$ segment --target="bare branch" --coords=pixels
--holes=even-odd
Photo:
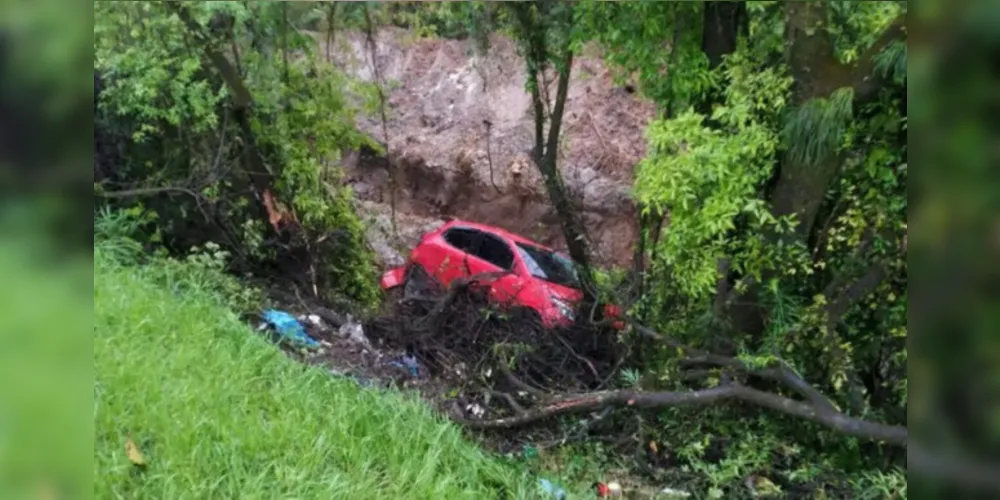
[[[735,358],[711,353],[689,347],[669,338],[665,337],[646,327],[632,321],[631,323],[637,332],[647,337],[655,339],[673,348],[677,349],[683,354],[689,357],[688,361],[732,368],[760,377],[777,382],[800,395],[820,412],[827,414],[841,413],[835,404],[818,390],[806,381],[784,362],[779,362],[772,366],[762,369],[752,369],[743,362]]]
[[[565,346],[568,351],[577,359],[582,362],[588,367],[595,377],[599,379],[601,377],[591,361],[584,357],[578,354],[566,340],[560,335],[553,333],[553,334],[560,343]]]
[[[880,262],[875,262],[867,269],[866,273],[843,289],[836,297],[832,297],[834,291],[829,288],[826,293],[828,302],[825,308],[829,326],[835,325],[852,306],[867,295],[875,290],[887,275],[884,265]]]
[[[399,237],[396,219],[396,193],[397,187],[393,163],[391,158],[386,109],[386,98],[384,90],[384,83],[377,57],[377,44],[375,38],[374,25],[366,2],[363,6],[365,24],[365,41],[371,55],[372,73],[379,102],[381,125],[386,152],[386,166],[390,184],[390,195],[391,225],[394,237]]]
[[[465,291],[471,286],[476,283],[492,280],[504,276],[508,272],[501,271],[495,272],[480,273],[472,276],[460,278],[453,281],[444,297],[440,299],[431,312],[421,320],[424,321],[439,316],[445,309],[451,305],[461,292]]]
[[[506,363],[501,362],[499,365],[499,369],[504,373],[505,377],[509,382],[520,390],[540,398],[546,398],[551,396],[551,394],[532,386],[521,380],[512,373]]]
[[[491,395],[491,396],[501,398],[505,400],[517,413],[524,413],[525,409],[521,406],[511,394],[504,392],[497,391],[493,390],[488,390],[484,392]]]
[[[142,188],[114,191],[105,191],[95,192],[95,195],[105,198],[124,198],[146,196],[167,193],[182,193],[199,199],[203,196],[189,188],[173,186],[165,186],[161,187],[156,187]]]
[[[483,122],[486,128],[486,148],[488,163],[490,178],[490,182],[498,194],[502,194],[502,190],[497,185],[494,179],[494,172],[491,151],[492,122],[486,118]]]
[[[454,419],[460,424],[478,428],[511,428],[524,425],[560,414],[588,411],[614,406],[626,406],[640,408],[652,408],[687,405],[703,405],[734,399],[750,403],[811,421],[848,435],[870,440],[881,441],[906,447],[907,433],[906,427],[880,424],[853,418],[837,411],[823,411],[812,405],[737,384],[730,384],[702,390],[677,392],[652,392],[625,390],[605,391],[565,396],[512,417],[490,420]]]
[[[779,363],[778,366],[762,370],[756,370],[753,374],[780,382],[803,397],[817,407],[819,410],[832,412],[839,411],[833,403],[828,398],[798,375],[791,367],[784,363]]]

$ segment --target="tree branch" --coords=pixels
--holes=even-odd
[[[550,397],[551,394],[530,385],[518,378],[512,373],[506,363],[499,363],[499,368],[504,374],[506,379],[519,390],[540,398]]]
[[[752,369],[743,362],[737,359],[725,356],[712,354],[703,354],[686,360],[693,363],[700,363],[734,369],[759,377],[777,382],[792,390],[820,409],[831,411],[837,411],[836,407],[829,399],[803,379],[787,364],[779,361],[774,366],[760,369]]]
[[[529,2],[513,2],[507,5],[513,10],[518,22],[522,37],[526,46],[525,57],[527,64],[526,84],[531,92],[532,104],[534,114],[535,138],[535,143],[532,156],[536,164],[541,164],[545,146],[544,137],[544,106],[542,102],[539,85],[538,72],[547,59],[546,47],[543,38],[539,36],[540,29],[536,24]]]
[[[557,339],[575,358],[584,363],[595,377],[595,378],[600,379],[600,376],[593,364],[590,360],[585,357],[578,354],[566,340],[559,334],[553,333]]]
[[[486,390],[485,393],[491,395],[492,397],[496,397],[504,399],[513,410],[518,413],[524,413],[525,409],[521,406],[511,394],[504,392],[497,391],[493,390]]]
[[[556,98],[553,109],[550,114],[550,121],[546,146],[544,163],[548,165],[555,165],[558,155],[558,145],[566,99],[568,92],[568,87],[573,60],[573,52],[568,47],[564,48],[565,54],[563,61],[562,60],[563,67],[557,67],[557,83]]]
[[[907,444],[907,431],[905,427],[880,424],[849,417],[840,412],[820,409],[812,405],[737,384],[730,384],[702,390],[678,392],[652,392],[625,390],[603,391],[565,396],[512,417],[489,420],[454,419],[459,423],[475,428],[511,428],[524,425],[560,414],[588,411],[614,406],[626,406],[640,408],[652,408],[687,405],[703,405],[735,399],[805,419],[851,436],[903,446]]]
[[[905,16],[899,15],[882,33],[872,46],[863,52],[850,70],[850,82],[846,82],[854,89],[856,100],[862,102],[869,100],[877,93],[881,80],[875,73],[875,67],[877,56],[893,42],[906,34]]]
[[[449,287],[446,294],[441,298],[430,312],[420,320],[421,323],[439,315],[454,302],[459,293],[468,289],[472,285],[479,282],[490,281],[502,277],[508,273],[504,271],[487,272],[465,277],[459,278],[453,281]]]
[[[797,374],[790,366],[783,362],[779,362],[772,366],[761,369],[753,369],[738,359],[722,355],[714,354],[687,346],[675,340],[661,335],[654,331],[627,318],[638,333],[649,338],[652,338],[670,347],[678,350],[684,355],[689,356],[689,361],[736,369],[756,376],[777,382],[800,395],[818,411],[827,414],[840,413],[835,404],[827,397]]]
[[[823,394],[808,383],[785,363],[779,363],[778,366],[754,372],[754,374],[780,382],[800,395],[821,410],[830,412],[839,411],[833,403]]]
[[[237,109],[244,109],[252,105],[253,101],[251,93],[244,84],[237,70],[224,55],[211,47],[210,42],[200,26],[191,16],[185,7],[178,2],[172,1],[165,3],[178,17],[185,25],[192,36],[202,43],[203,52],[220,73],[232,93],[234,105]]]
[[[394,167],[391,156],[387,122],[386,103],[386,97],[384,89],[383,79],[377,57],[377,47],[374,24],[366,2],[363,7],[365,25],[365,43],[371,56],[372,72],[379,105],[381,127],[386,150],[386,167],[390,185],[390,219],[393,236],[398,238],[396,197],[397,186]]]
[[[875,290],[886,277],[887,273],[884,264],[877,262],[871,265],[864,274],[845,288],[835,297],[830,298],[835,290],[828,287],[826,292],[828,303],[825,309],[828,319],[828,326],[834,326],[848,311],[856,302]]]
[[[95,195],[104,198],[123,198],[145,196],[167,193],[178,193],[185,194],[199,199],[203,196],[188,188],[171,186],[165,186],[163,187],[157,187],[141,188],[113,191],[105,191],[95,192]]]

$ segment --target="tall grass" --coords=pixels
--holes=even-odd
[[[497,498],[503,490],[513,498],[534,497],[534,482],[519,468],[492,459],[463,438],[459,429],[434,414],[423,402],[396,392],[367,390],[291,360],[242,323],[234,312],[220,303],[218,280],[228,279],[209,266],[156,259],[139,266],[128,260],[137,247],[116,239],[95,245],[94,289],[95,427],[94,493],[97,498],[345,498],[358,499]],[[130,463],[124,450],[127,438],[137,444],[149,464],[142,471]]]

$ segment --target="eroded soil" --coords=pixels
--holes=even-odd
[[[385,135],[379,114],[360,118],[359,127],[382,142],[387,134],[394,174],[391,180],[386,159],[354,153],[344,160],[346,180],[361,201],[364,213],[375,223],[370,239],[385,264],[398,263],[420,234],[450,216],[499,226],[557,248],[565,248],[558,222],[529,153],[533,143],[534,126],[529,96],[524,89],[524,65],[512,41],[500,35],[492,35],[489,53],[479,56],[466,41],[431,39],[413,41],[405,31],[387,28],[377,35],[376,57],[380,78],[388,87]],[[566,184],[582,211],[597,262],[606,265],[627,265],[636,236],[635,209],[629,193],[635,166],[644,154],[643,130],[655,111],[652,105],[613,83],[611,73],[600,61],[599,54],[586,52],[575,60],[565,111],[559,165]],[[345,36],[330,50],[333,62],[363,80],[373,81],[371,52],[361,36]],[[389,206],[394,184],[397,234],[393,235]],[[555,82],[551,77],[547,93],[554,98]]]

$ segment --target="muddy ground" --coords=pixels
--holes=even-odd
[[[347,182],[362,202],[362,211],[375,225],[369,239],[385,264],[396,264],[424,231],[450,216],[499,226],[557,248],[565,248],[558,221],[544,191],[538,171],[530,159],[534,126],[529,94],[524,90],[525,68],[513,42],[502,35],[493,35],[487,54],[477,54],[468,41],[432,39],[415,40],[403,29],[386,29],[378,33],[376,55],[379,76],[388,89],[386,135],[379,115],[360,117],[359,127],[382,142],[387,134],[390,154],[395,166],[394,182],[390,181],[385,158],[351,154],[343,162]],[[564,116],[560,168],[569,189],[582,209],[596,259],[602,265],[628,265],[636,236],[635,209],[630,196],[634,168],[645,152],[644,128],[655,112],[653,105],[638,98],[629,87],[615,85],[596,51],[590,50],[575,59]],[[330,50],[332,63],[363,80],[373,81],[372,56],[361,35],[341,36]],[[395,185],[398,237],[392,234],[390,216],[391,184]],[[554,98],[555,82],[551,78],[548,94]]]

